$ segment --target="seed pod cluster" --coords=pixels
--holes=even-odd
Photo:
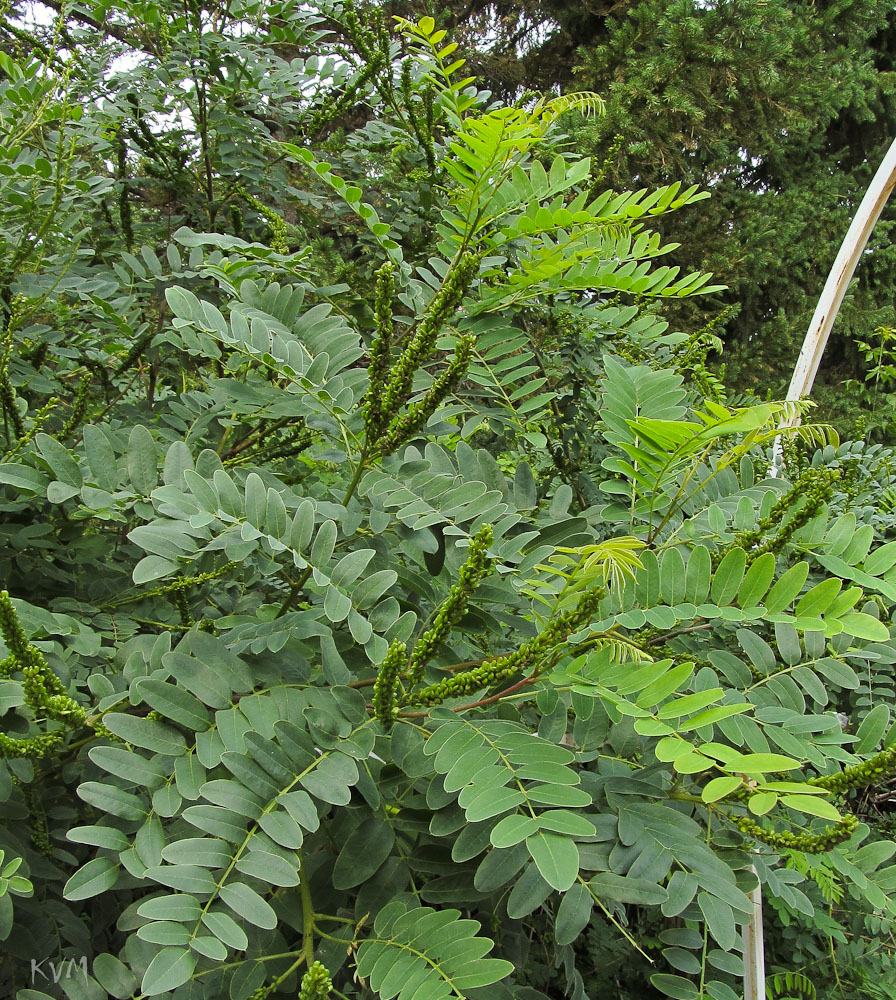
[[[16,396],[5,370],[0,372],[0,403],[4,416],[11,421],[13,431],[16,437],[20,437],[25,433],[24,423],[16,405]]]
[[[91,723],[91,727],[98,738],[103,738],[113,742],[119,743],[124,742],[122,738],[113,733],[100,721],[95,721]]]
[[[72,411],[58,436],[59,441],[64,441],[80,424],[86,414],[92,377],[88,372],[81,378],[72,406]]]
[[[470,598],[483,577],[491,571],[492,562],[486,554],[493,540],[493,530],[491,525],[483,525],[472,538],[466,559],[459,572],[457,581],[435,615],[431,627],[416,640],[405,676],[410,687],[420,682],[426,665],[449,634],[451,629],[464,615]]]
[[[479,256],[466,252],[447,273],[442,286],[433,297],[408,345],[392,369],[390,378],[385,390],[384,409],[390,415],[394,414],[407,398],[410,392],[413,375],[429,358],[435,347],[435,342],[444,325],[456,309],[478,266]]]
[[[370,56],[366,59],[360,71],[342,92],[334,96],[330,95],[324,101],[306,120],[299,124],[306,135],[314,136],[321,132],[326,126],[337,119],[362,100],[362,93],[367,84],[378,75],[386,65],[387,61],[381,50],[372,50]],[[343,49],[343,55],[348,56]]]
[[[49,349],[49,342],[40,338],[34,339],[26,338],[20,347],[19,354],[22,359],[26,361],[37,371],[41,369],[45,363]]]
[[[606,177],[615,165],[617,157],[625,144],[626,138],[624,134],[618,132],[614,137],[612,142],[603,161],[597,166],[597,160],[593,160],[592,175],[586,197],[586,203],[589,203],[600,194]]]
[[[391,64],[391,40],[382,11],[375,6],[365,4],[360,13],[352,0],[343,0],[341,14],[342,34],[348,41],[354,54],[344,45],[335,45],[334,50],[348,65],[355,65],[359,56],[361,64],[360,72],[341,92],[328,94],[322,103],[307,115],[299,124],[306,135],[314,135],[362,101],[365,86]],[[385,72],[377,82],[377,88],[394,96],[390,72]]]
[[[180,616],[182,624],[187,627],[191,627],[194,623],[183,588],[171,591],[171,598]]]
[[[52,846],[50,842],[46,813],[40,797],[36,792],[34,782],[23,783],[19,784],[29,813],[31,839],[32,845],[42,854],[46,857],[52,857]]]
[[[308,448],[314,439],[313,432],[300,424],[296,424],[290,431],[284,439],[263,445],[251,454],[252,461],[273,461],[293,456]]]
[[[712,370],[706,365],[709,352],[722,352],[722,342],[714,331],[724,325],[731,316],[739,311],[739,305],[731,304],[722,310],[702,327],[691,334],[686,342],[677,349],[674,356],[676,366],[689,377],[703,397],[722,403],[725,396],[724,380],[725,366],[721,366],[718,372]]]
[[[142,355],[151,342],[155,335],[155,331],[150,331],[136,341],[122,360],[115,372],[115,376],[120,376],[130,369]]]
[[[390,35],[381,9],[366,4],[359,13],[353,0],[343,0],[342,9],[342,20],[344,33],[358,55],[367,63],[375,60],[378,54],[387,59],[390,57]]]
[[[129,252],[133,249],[134,241],[133,218],[130,197],[130,184],[127,163],[127,146],[125,133],[122,128],[117,128],[114,145],[116,152],[117,179],[120,186],[118,196],[119,219],[123,238]]]
[[[165,18],[160,18],[158,24],[158,54],[163,59],[167,59],[170,54],[171,46],[170,35],[168,23]]]
[[[20,438],[25,434],[24,422],[16,404],[16,395],[8,376],[8,370],[9,360],[12,352],[13,336],[16,325],[21,315],[22,306],[20,296],[12,304],[0,346],[0,407],[6,420],[10,421],[16,438]]]

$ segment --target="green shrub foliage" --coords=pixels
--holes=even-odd
[[[883,540],[893,520],[878,497],[886,459],[808,422],[787,440],[785,477],[768,478],[770,445],[788,405],[732,406],[702,367],[698,338],[667,332],[662,302],[711,290],[710,276],[667,265],[650,221],[705,197],[695,190],[596,191],[594,168],[565,142],[564,115],[602,113],[600,97],[585,93],[503,106],[478,89],[431,18],[394,21],[348,3],[311,12],[268,2],[224,10],[147,8],[107,21],[80,11],[44,32],[6,14],[0,85],[2,269],[0,615],[0,925],[7,995],[142,998],[381,997],[420,1000],[626,995],[734,1000],[743,970],[740,934],[760,882],[775,922],[803,928],[801,969],[783,967],[775,989],[801,989],[813,950],[893,919],[896,866],[875,806],[896,770],[890,610],[896,599],[896,543]],[[134,69],[109,68],[123,46],[143,52]]]

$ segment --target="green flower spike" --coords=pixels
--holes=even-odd
[[[374,716],[382,722],[385,728],[389,729],[394,722],[398,707],[397,692],[399,675],[404,664],[407,650],[404,641],[394,640],[380,666],[378,675],[374,684],[373,703]]]
[[[327,1000],[332,990],[332,980],[328,971],[322,963],[315,961],[303,976],[299,993],[299,1000]]]
[[[413,686],[421,680],[425,666],[448,636],[452,627],[463,617],[469,600],[481,580],[491,570],[492,562],[487,556],[487,551],[493,540],[493,530],[491,525],[482,525],[470,542],[467,559],[459,571],[458,580],[436,614],[430,628],[417,639],[412,652],[406,675],[409,686]]]

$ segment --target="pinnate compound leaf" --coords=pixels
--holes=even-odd
[[[211,725],[207,709],[191,694],[180,686],[154,678],[143,678],[137,684],[137,690],[146,703],[166,718],[195,732],[206,730]]]
[[[886,642],[890,637],[889,629],[883,622],[871,615],[860,613],[849,613],[835,619],[840,623],[847,634],[863,640],[875,642]]]
[[[872,753],[876,749],[886,733],[890,720],[890,709],[885,703],[879,703],[869,710],[856,731],[857,741],[854,747],[856,752],[864,754]]]
[[[123,832],[112,826],[84,826],[70,829],[67,834],[67,840],[74,842],[119,851],[126,850],[130,845],[130,841]]]
[[[137,935],[140,939],[151,943],[169,946],[185,946],[189,944],[190,935],[186,928],[180,923],[164,921],[147,923],[138,929]]]
[[[179,564],[174,561],[159,555],[147,555],[136,564],[132,573],[133,584],[142,585],[159,579],[179,570]]]
[[[246,933],[228,914],[221,911],[211,911],[203,914],[202,921],[212,934],[229,947],[241,951],[246,949],[248,945],[248,939]]]
[[[199,935],[190,939],[190,947],[194,952],[217,962],[221,962],[225,960],[227,956],[227,947],[216,937],[209,935]]]
[[[769,791],[762,791],[751,796],[748,803],[750,812],[758,816],[764,815],[770,811],[777,803],[778,797],[776,793]]]
[[[91,761],[110,773],[129,781],[138,783],[146,788],[151,789],[163,783],[169,775],[167,765],[158,758],[148,759],[134,752],[117,747],[107,746],[99,746],[90,748],[89,753]]]
[[[255,849],[239,859],[236,864],[237,870],[275,886],[288,887],[298,885],[300,880],[297,868],[281,857],[267,851]]]
[[[147,867],[144,877],[174,889],[180,890],[187,893],[210,894],[215,891],[216,881],[207,869],[196,865],[184,864],[175,864],[151,867]]]
[[[727,903],[717,897],[706,892],[699,892],[697,901],[705,919],[711,935],[725,952],[730,950],[736,942],[737,934],[733,910]]]
[[[800,562],[789,569],[779,578],[771,588],[763,602],[768,612],[773,614],[784,610],[794,599],[799,593],[808,576],[809,566],[807,562]]]
[[[84,972],[83,965],[79,968],[73,959],[68,959],[65,965],[65,972],[61,974],[59,981],[63,993],[68,1000],[108,1000],[108,995],[93,976]],[[52,967],[49,971],[52,978]],[[62,971],[57,964],[57,970]],[[21,992],[16,997],[22,997]]]
[[[77,791],[79,797],[103,812],[131,821],[143,819],[147,811],[146,807],[140,797],[115,786],[99,782],[84,782],[79,786]]]
[[[373,933],[359,947],[356,960],[358,976],[369,979],[370,988],[386,1000],[396,996],[401,1000],[411,1000],[412,996],[463,997],[465,990],[492,985],[513,972],[513,965],[505,960],[485,958],[494,943],[488,938],[477,936],[480,926],[478,921],[461,919],[457,909],[434,910],[426,906],[407,909],[403,903],[396,901],[383,908],[374,921]]]
[[[538,821],[530,816],[515,813],[501,819],[491,831],[490,838],[492,845],[497,848],[508,848],[520,843],[538,831],[539,827]]]
[[[478,891],[489,892],[506,884],[515,878],[519,871],[529,860],[529,855],[524,843],[520,843],[506,849],[493,849],[487,853],[477,869],[474,879],[474,886]]]
[[[579,774],[568,764],[575,758],[570,750],[544,740],[520,726],[508,722],[452,716],[440,725],[424,746],[424,754],[433,757],[436,773],[445,774],[445,791],[461,790],[458,800],[469,822],[479,822],[509,811],[526,801],[529,792],[521,790],[523,781],[540,782],[533,788],[548,790],[579,785]],[[444,717],[433,712],[436,720]]]
[[[851,666],[832,657],[826,657],[816,662],[816,668],[827,680],[836,685],[847,690],[854,690],[859,687],[860,682],[858,676]]]
[[[0,484],[10,485],[16,489],[41,495],[45,495],[50,479],[45,473],[32,467],[17,463],[0,463]]]
[[[784,755],[772,753],[755,753],[753,754],[741,755],[728,762],[724,762],[720,765],[726,770],[750,774],[765,773],[798,769],[801,763]]]
[[[537,818],[537,822],[540,829],[554,832],[574,837],[589,837],[594,835],[595,829],[593,822],[585,817],[563,809],[554,809],[541,813]]]
[[[135,746],[171,756],[180,756],[186,753],[186,745],[183,735],[174,728],[156,720],[142,718],[120,713],[109,713],[103,717],[103,722],[112,733]]]
[[[159,896],[141,903],[138,909],[138,914],[149,919],[168,920],[186,922],[199,920],[201,912],[200,904],[192,895],[180,893]]]
[[[755,560],[747,571],[739,590],[737,600],[742,608],[748,608],[760,604],[773,581],[776,560],[774,554],[770,552],[766,552]]]
[[[723,558],[713,577],[710,594],[712,602],[720,607],[733,602],[739,591],[744,580],[746,561],[746,552],[740,548],[733,548]]]

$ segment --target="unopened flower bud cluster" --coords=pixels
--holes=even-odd
[[[0,593],[0,632],[11,654],[3,660],[4,673],[12,673],[17,669],[22,671],[25,704],[34,713],[52,721],[62,723],[66,729],[73,729],[85,724],[86,710],[69,696],[64,686],[47,664],[41,650],[29,643],[7,592]],[[52,730],[30,737],[12,737],[0,732],[0,757],[44,757],[61,748],[64,730]]]
[[[486,554],[493,540],[493,530],[491,525],[483,525],[471,539],[467,558],[459,572],[457,581],[436,614],[430,628],[418,638],[412,652],[406,675],[409,688],[420,682],[426,665],[449,634],[451,629],[464,615],[470,598],[484,576],[490,572],[492,562]]]
[[[549,622],[540,634],[522,645],[515,652],[486,661],[478,666],[423,689],[409,699],[409,704],[432,706],[451,698],[470,694],[481,689],[490,687],[530,667],[538,664],[548,652],[589,621],[593,616],[606,593],[603,589],[586,591],[580,598],[575,608]]]

